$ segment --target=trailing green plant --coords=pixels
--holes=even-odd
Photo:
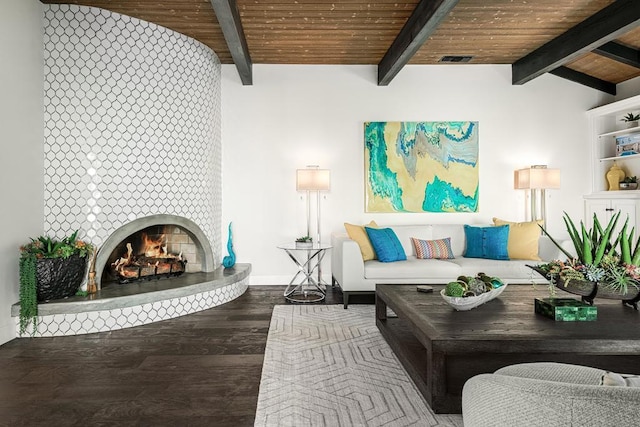
[[[639,114],[635,114],[632,112],[629,113],[620,120],[626,122],[640,121],[640,116]]]
[[[311,243],[313,240],[313,238],[309,236],[301,236],[303,237],[299,237],[294,241],[298,242],[302,242]]]
[[[565,211],[563,219],[576,253],[576,258],[550,236],[543,226],[540,226],[557,248],[567,256],[567,261],[561,261],[557,260],[537,266],[551,277],[560,277],[566,284],[571,280],[584,280],[596,282],[615,291],[626,294],[631,286],[640,288],[640,238],[636,239],[634,226],[628,232],[628,225],[629,219],[627,218],[617,235],[612,236],[620,217],[621,211],[612,216],[604,230],[595,213],[593,217],[593,226],[589,231],[581,220],[579,229]]]
[[[28,255],[20,258],[19,267],[20,284],[19,295],[20,300],[19,327],[20,335],[24,335],[30,324],[33,324],[33,334],[37,327],[38,312],[37,293],[36,258],[32,255]]]
[[[619,182],[624,183],[637,183],[637,177],[635,176],[627,176],[621,181]]]
[[[21,254],[19,263],[20,301],[19,327],[20,335],[24,335],[30,325],[32,325],[32,335],[37,330],[38,312],[37,289],[37,260],[48,258],[67,258],[76,254],[82,257],[87,257],[93,250],[93,246],[77,238],[78,230],[68,237],[58,240],[45,236],[41,236],[35,239],[31,239],[30,243],[20,247]]]

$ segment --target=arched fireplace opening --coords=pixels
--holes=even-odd
[[[116,230],[105,242],[98,252],[95,264],[99,287],[103,288],[116,283],[122,284],[178,276],[185,273],[200,272],[210,272],[215,268],[213,252],[208,240],[200,228],[193,222],[183,217],[171,215],[155,215],[133,220]]]

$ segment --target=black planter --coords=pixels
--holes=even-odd
[[[75,295],[82,282],[84,275],[86,266],[87,258],[77,255],[73,255],[65,259],[59,258],[37,259],[37,298],[38,302],[64,298]]]

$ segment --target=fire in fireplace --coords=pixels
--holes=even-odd
[[[195,245],[187,233],[178,226],[150,226],[129,236],[120,243],[111,254],[104,272],[103,283],[116,282],[123,284],[136,281],[156,279],[166,277],[178,276],[186,272],[201,271],[198,260],[199,256]],[[191,268],[187,268],[187,261],[194,262]]]

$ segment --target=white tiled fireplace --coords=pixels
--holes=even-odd
[[[203,310],[236,298],[246,290],[252,266],[243,263],[232,270],[219,269],[222,249],[221,116],[221,65],[215,53],[199,42],[160,26],[97,8],[72,5],[44,5],[44,118],[45,130],[44,153],[44,229],[49,235],[61,238],[79,230],[79,236],[98,247],[96,270],[99,279],[110,254],[132,229],[162,224],[180,229],[194,246],[194,259],[199,271],[185,273],[176,284],[174,278],[101,290],[95,297],[73,297],[70,301],[41,304],[39,308],[40,321],[34,336],[69,335],[118,329],[161,320]],[[17,316],[17,306],[12,306],[12,315]]]
[[[60,237],[80,229],[80,235],[100,248],[117,229],[132,221],[157,214],[178,216],[193,222],[202,230],[213,251],[212,269],[217,266],[221,248],[221,184],[220,95],[221,73],[220,63],[215,53],[201,43],[168,29],[133,18],[96,8],[71,5],[45,5],[45,230]]]

